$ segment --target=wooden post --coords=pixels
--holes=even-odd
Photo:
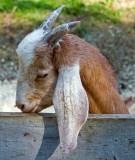
[[[34,114],[12,113],[0,113],[0,160],[53,160],[135,160],[135,115],[90,115],[86,123],[82,129],[79,135],[78,140],[78,146],[73,152],[68,155],[62,152],[59,146],[59,136],[57,127],[57,123],[56,119],[55,114]]]

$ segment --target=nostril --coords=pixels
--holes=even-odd
[[[25,107],[25,105],[18,102],[16,102],[16,106],[20,109],[23,110]]]
[[[20,108],[22,111],[25,107],[25,106],[23,103],[22,106]]]

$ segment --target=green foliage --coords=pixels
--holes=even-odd
[[[95,21],[100,22],[111,22],[116,23],[120,22],[121,18],[122,12],[121,10],[115,10],[109,6],[115,1],[113,0],[106,0],[102,1],[98,0],[91,0],[90,2],[85,0],[86,1],[80,0],[0,0],[0,11],[2,12],[6,12],[8,13],[12,11],[14,7],[17,7],[16,14],[15,12],[15,17],[20,18],[24,18],[29,20],[34,21],[36,20],[36,16],[33,15],[36,13],[47,13],[49,10],[49,12],[55,9],[63,4],[66,4],[66,6],[63,12],[65,15],[78,16],[84,16],[90,18],[91,22]]]

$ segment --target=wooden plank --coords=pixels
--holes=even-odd
[[[75,151],[74,151],[68,155],[62,152],[59,146],[59,136],[57,127],[57,123],[56,119],[55,114],[34,114],[12,113],[0,113],[0,160],[48,160],[46,159],[53,160],[135,160],[135,115],[90,115],[86,123],[82,129],[79,135],[78,140],[78,145]]]

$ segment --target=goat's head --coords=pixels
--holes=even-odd
[[[38,112],[51,105],[54,103],[54,107],[56,112],[58,123],[60,133],[61,145],[67,151],[73,150],[76,146],[78,132],[86,120],[88,112],[88,102],[86,94],[84,89],[81,83],[79,72],[79,62],[77,62],[71,66],[61,67],[57,71],[53,63],[53,49],[58,45],[61,38],[67,33],[68,29],[75,27],[78,23],[78,21],[72,22],[65,24],[59,26],[51,30],[51,28],[55,20],[63,8],[63,6],[53,12],[42,24],[39,28],[35,30],[24,38],[19,45],[17,49],[17,53],[19,57],[19,69],[17,89],[16,100],[16,105],[24,112]]]
[[[52,99],[56,82],[57,78],[57,74],[53,65],[53,51],[52,53],[53,48],[57,45],[62,36],[66,34],[68,29],[69,29],[75,26],[79,22],[72,22],[65,24],[59,26],[51,30],[52,25],[64,6],[62,6],[56,10],[43,22],[41,26],[25,37],[18,46],[17,51],[17,53],[19,57],[19,69],[18,80],[16,102],[17,100],[17,106],[24,112],[38,112],[45,108],[50,106],[51,104],[52,106]]]

